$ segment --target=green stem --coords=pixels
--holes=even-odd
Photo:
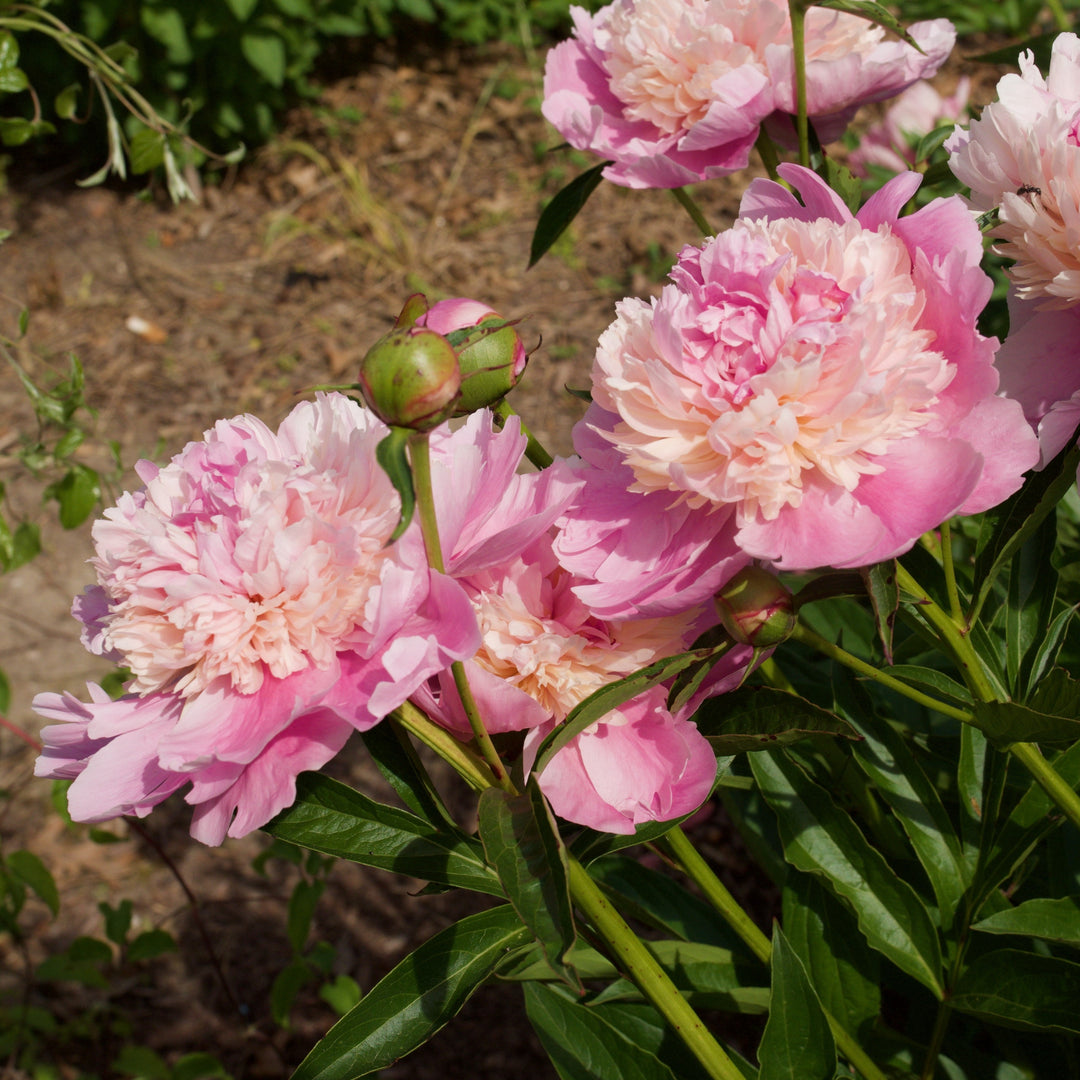
[[[876,681],[903,695],[943,714],[969,724],[974,719],[972,714],[930,696],[906,684],[876,667],[847,652],[808,628],[802,623],[798,623],[791,637],[863,675]]]
[[[492,410],[502,426],[510,416],[518,416],[521,432],[527,438],[526,456],[531,463],[539,469],[544,469],[553,464],[554,458],[536,439],[519,414],[503,399]]]
[[[1036,781],[1076,827],[1080,829],[1080,796],[1043,757],[1039,747],[1032,743],[1014,743],[1009,748],[1009,753],[1023,764]]]
[[[998,699],[977,653],[966,635],[947,612],[938,606],[901,563],[897,562],[897,582],[900,588],[914,598],[920,614],[938,631],[941,640],[956,661],[966,684],[978,700],[988,702]]]
[[[690,879],[697,884],[706,898],[760,961],[767,966],[771,960],[771,942],[743,910],[700,853],[693,845],[680,827],[675,826],[656,842],[656,846],[665,851]]]
[[[568,863],[570,892],[574,903],[586,917],[609,948],[617,965],[635,984],[655,1007],[698,1060],[712,1080],[743,1080],[743,1074],[707,1029],[655,958],[610,903],[578,860],[570,856]]]
[[[715,231],[709,224],[699,206],[685,188],[675,188],[669,189],[674,197],[686,211],[703,236],[708,237],[715,235]]]
[[[957,626],[964,626],[964,621],[955,574],[955,570],[950,522],[946,521],[941,526],[941,546],[942,560],[951,617]]]
[[[966,683],[974,695],[982,702],[992,702],[1000,700],[990,683],[979,657],[966,635],[962,633],[947,613],[941,609],[903,566],[897,562],[897,582],[904,591],[915,597],[920,613],[939,633],[942,641],[960,666]],[[1043,757],[1037,746],[1030,743],[1017,742],[1009,746],[1009,753],[1023,764],[1030,774],[1075,826],[1080,829],[1080,796]]]
[[[750,919],[681,829],[677,825],[657,842],[700,889],[707,899],[762,963],[769,965],[771,958],[771,943],[765,935]],[[868,1080],[886,1080],[885,1075],[841,1024],[827,1010],[823,1010],[841,1054]]]
[[[755,145],[763,164],[772,180],[781,183],[778,170],[779,159],[775,145],[762,125],[759,132]]]
[[[424,712],[407,700],[391,713],[390,717],[450,764],[474,790],[481,791],[499,785],[487,763],[477,754],[451,734],[447,729],[431,721]]]
[[[427,431],[417,431],[409,439],[410,455],[416,498],[416,504],[429,565],[439,573],[445,573],[445,565],[439,537],[435,510],[431,475],[429,437]],[[485,726],[469,686],[464,664],[459,660],[451,663],[451,671],[465,713],[482,756],[494,775],[497,786],[513,794],[517,793]]]
[[[799,151],[799,163],[808,169],[811,165],[807,103],[806,55],[805,44],[805,11],[801,0],[789,0],[789,8],[792,31],[797,114],[796,112],[796,127]]]
[[[952,1014],[952,1008],[948,1001],[939,1002],[934,1027],[920,1074],[920,1080],[933,1080],[948,1024]]]

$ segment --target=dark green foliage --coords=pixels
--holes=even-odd
[[[164,116],[214,152],[228,153],[242,143],[250,146],[266,140],[274,131],[277,117],[290,102],[314,95],[318,63],[331,48],[364,39],[411,38],[420,30],[436,40],[471,44],[531,37],[538,32],[568,30],[568,0],[215,0],[60,0],[47,6],[49,13],[116,55],[143,96]],[[24,141],[52,127],[51,121],[94,113],[89,135],[86,128],[64,125],[65,135],[96,152],[105,122],[81,64],[61,50],[51,38],[38,33],[19,33],[0,54],[0,89],[12,95],[3,101],[13,130],[0,133],[5,142]],[[126,135],[132,140],[133,170],[140,173],[134,150],[150,150],[149,168],[160,158],[160,137],[132,120]],[[39,130],[30,123],[34,106],[22,83],[28,77],[45,109]],[[17,82],[2,79],[8,68]]]

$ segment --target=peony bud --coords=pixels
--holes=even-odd
[[[456,415],[465,415],[497,403],[515,386],[524,371],[528,357],[516,329],[489,307],[477,301],[464,298],[453,298],[437,302],[416,320],[417,324],[445,335],[458,335],[462,331],[471,331],[461,341],[455,341],[462,378],[461,395],[456,407]]]
[[[790,636],[797,622],[792,594],[772,573],[755,566],[748,566],[734,576],[716,597],[716,606],[722,624],[736,642],[756,648],[768,648],[778,645]]]
[[[432,330],[413,326],[393,330],[375,343],[360,362],[359,387],[367,403],[380,419],[392,426],[426,430],[436,426],[454,413],[461,386],[461,375],[456,351],[442,335]]]

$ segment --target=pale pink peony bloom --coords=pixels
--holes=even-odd
[[[724,507],[734,514],[737,544],[749,555],[784,569],[867,566],[906,551],[923,532],[953,515],[986,510],[1016,490],[1038,452],[1017,403],[996,396],[995,341],[979,336],[974,323],[992,288],[979,266],[981,243],[977,227],[959,199],[937,200],[910,217],[896,217],[920,182],[914,173],[894,178],[853,217],[837,196],[811,171],[787,164],[781,174],[801,191],[803,203],[777,183],[759,180],[750,185],[734,227],[698,248],[685,248],[659,300],[622,300],[616,320],[600,338],[593,370],[593,429],[613,446],[633,473],[632,492],[663,493],[669,504],[712,515]]]
[[[47,717],[69,722],[44,728],[38,775],[75,776],[69,802],[78,820],[102,820],[124,813],[141,814],[190,781],[187,801],[197,806],[191,833],[209,844],[250,832],[293,800],[297,772],[321,766],[340,749],[351,730],[366,730],[402,702],[432,674],[475,651],[479,636],[468,598],[453,580],[429,571],[417,522],[395,544],[386,544],[398,520],[400,501],[374,454],[387,428],[343,395],[332,394],[296,406],[275,433],[248,415],[221,422],[162,467],[139,463],[144,490],[126,495],[94,526],[98,583],[73,610],[85,623],[84,641],[92,651],[120,660],[133,671],[128,696],[111,703],[95,688],[89,705],[66,695],[39,695],[34,706]]]
[[[1064,448],[1080,424],[1080,355],[1076,346],[1080,338],[1080,309],[1075,304],[1066,309],[1046,308],[1017,299],[1014,289],[1009,292],[1010,331],[998,354],[997,365],[1000,369],[1003,391],[1019,402],[1028,421],[1037,431],[1040,449],[1040,467],[1044,466]]]
[[[743,169],[763,121],[776,111],[795,113],[793,53],[788,9],[780,0],[616,0],[592,16],[580,8],[571,8],[576,35],[549,52],[545,74],[544,114],[570,144],[614,161],[603,171],[607,179],[631,187],[675,187]],[[936,71],[951,50],[955,35],[946,19],[917,24],[910,29],[925,55],[899,42],[883,40],[883,31],[854,16],[812,8],[807,18],[808,98],[809,111],[827,139],[837,136],[860,103],[891,97],[909,84]]]
[[[954,93],[945,98],[927,81],[919,81],[903,92],[889,108],[881,121],[873,125],[863,136],[858,147],[849,155],[848,166],[856,176],[869,176],[869,166],[876,166],[897,173],[905,171],[915,164],[915,148],[913,144],[947,121],[959,121],[965,116],[970,93],[970,78],[960,78]]]
[[[1019,54],[1020,74],[1007,74],[998,83],[998,100],[987,106],[966,132],[958,129],[945,145],[951,154],[950,166],[957,177],[970,188],[973,205],[982,210],[998,209],[998,223],[991,234],[1003,241],[997,250],[1016,261],[1009,271],[1020,300],[1038,300],[1043,306],[1064,307],[1080,298],[1080,39],[1070,32],[1055,38],[1048,77],[1041,76],[1030,51]]]

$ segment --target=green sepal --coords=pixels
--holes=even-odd
[[[391,481],[401,500],[401,511],[398,523],[388,539],[387,544],[393,543],[402,535],[411,522],[415,506],[415,492],[410,461],[408,455],[409,439],[413,433],[410,428],[390,427],[389,434],[382,439],[376,449],[376,459]]]

